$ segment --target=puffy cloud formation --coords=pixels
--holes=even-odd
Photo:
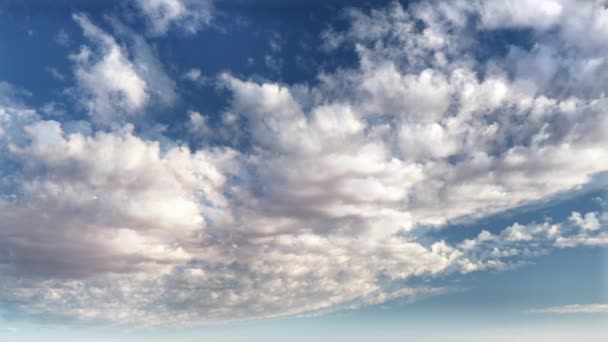
[[[583,6],[576,22],[551,19],[569,4],[549,2],[539,10],[547,23],[534,26],[513,2],[440,1],[413,4],[405,10],[399,3],[367,12],[349,10],[349,28],[325,32],[326,49],[355,48],[359,65],[319,75],[318,85],[284,84],[247,80],[225,73],[217,81],[232,94],[218,130],[201,114],[191,110],[188,123],[192,137],[219,142],[193,150],[177,142],[160,142],[138,136],[129,123],[76,130],[73,125],[46,120],[16,100],[10,86],[0,84],[0,162],[12,171],[0,182],[0,298],[28,314],[54,314],[68,318],[142,324],[190,324],[292,315],[437,294],[449,289],[429,286],[408,287],[407,279],[512,267],[554,248],[608,245],[606,214],[573,212],[568,221],[514,224],[495,234],[483,230],[476,238],[450,243],[425,236],[425,227],[481,216],[544,199],[589,183],[594,174],[608,170],[608,117],[605,113],[604,80],[596,75],[604,68],[604,42],[596,39],[583,49],[575,34],[596,32],[604,12],[598,2]],[[85,48],[73,56],[79,88],[93,118],[101,122],[143,111],[156,85],[138,66],[137,59],[152,60],[153,54],[142,38],[127,39],[140,53],[132,53],[82,15],[74,17],[98,52]],[[527,26],[532,28],[538,43],[529,49],[510,47],[503,55],[481,58],[484,47],[474,36],[505,27]],[[189,21],[184,8],[195,2],[152,1],[138,3],[159,34]],[[114,23],[117,33],[126,30]]]
[[[577,212],[573,212],[570,218],[570,220],[578,226],[586,230],[590,230],[592,231],[600,229],[600,223],[597,217],[597,213],[593,212],[586,213],[584,216]]]
[[[152,35],[160,36],[166,34],[173,26],[185,32],[191,34],[196,32],[202,27],[209,24],[211,20],[214,7],[212,0],[133,0],[133,2],[140,12],[145,16],[149,26],[149,30]]]
[[[597,231],[592,231],[576,222],[553,223],[548,221],[541,223],[535,223],[524,225],[516,223],[504,229],[497,235],[484,230],[475,238],[462,241],[458,247],[466,256],[464,268],[469,271],[490,268],[510,268],[528,259],[549,253],[552,248],[568,248],[580,246],[608,246],[608,233],[605,229],[608,225],[608,220],[602,219],[601,223],[597,221]],[[570,218],[571,222],[573,217],[579,217],[581,213],[573,212]],[[585,213],[585,217],[596,217],[594,212]],[[604,231],[599,231],[602,226]]]

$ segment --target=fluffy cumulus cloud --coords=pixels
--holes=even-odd
[[[606,231],[608,220],[603,219],[601,223],[597,222],[597,231],[591,231],[579,222],[561,222],[555,223],[548,220],[542,223],[533,223],[525,225],[515,223],[496,234],[483,230],[475,238],[462,241],[458,247],[466,257],[464,267],[469,271],[491,268],[510,268],[527,261],[531,258],[549,253],[554,248],[568,248],[580,246],[608,246],[608,235]],[[577,212],[572,212],[570,220],[581,215]],[[593,212],[585,213],[585,217],[595,217]],[[604,228],[600,232],[600,227]]]
[[[424,235],[426,227],[483,216],[552,196],[588,184],[594,175],[608,170],[608,121],[603,78],[605,43],[600,39],[580,43],[578,34],[603,34],[604,9],[598,2],[583,5],[569,20],[560,20],[571,3],[547,1],[533,13],[523,10],[518,1],[496,2],[440,1],[411,4],[407,9],[397,3],[367,12],[348,10],[349,28],[325,31],[326,49],[354,49],[358,57],[357,66],[319,74],[317,85],[259,82],[224,73],[216,81],[230,93],[230,102],[218,123],[195,111],[187,113],[192,138],[217,142],[194,149],[166,139],[161,142],[138,136],[131,124],[99,125],[89,129],[45,119],[18,100],[14,88],[0,83],[0,162],[11,170],[0,182],[0,300],[9,301],[25,314],[53,314],[73,319],[144,324],[190,324],[291,315],[432,295],[450,290],[443,287],[408,286],[407,279],[513,267],[556,248],[608,245],[608,215],[598,212],[573,212],[564,222],[515,223],[493,234],[485,230],[473,238],[455,242],[435,241]],[[155,60],[153,52],[141,37],[126,39],[128,48],[80,14],[75,18],[96,50],[85,47],[72,57],[84,103],[96,121],[143,112],[163,74],[145,74],[137,60]],[[192,32],[206,22],[188,7],[208,3],[183,1],[137,1],[138,5],[150,19],[152,33],[163,34],[173,25]],[[530,27],[538,43],[529,49],[510,47],[503,55],[484,58],[476,35],[510,27]],[[130,36],[116,22],[115,33]],[[530,15],[543,15],[541,22],[530,19]]]
[[[157,36],[164,35],[173,27],[177,28],[187,33],[191,34],[195,33],[204,26],[208,25],[211,20],[214,7],[212,0],[133,0],[133,3],[145,18],[148,23],[150,33]]]

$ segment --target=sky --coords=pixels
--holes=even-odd
[[[608,2],[597,0],[274,1],[270,0],[0,0],[0,341],[404,341],[571,341],[605,341],[608,337],[608,193]]]

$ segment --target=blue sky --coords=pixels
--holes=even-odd
[[[334,341],[477,340],[605,340],[608,299],[608,120],[606,113],[608,13],[604,3],[555,0],[370,2],[173,0],[67,1],[0,2],[0,340],[15,341],[161,341],[330,340]]]

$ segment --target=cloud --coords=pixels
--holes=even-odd
[[[173,105],[180,99],[177,93],[175,81],[170,78],[163,64],[158,60],[156,51],[148,44],[144,38],[114,18],[110,18],[110,22],[117,35],[121,37],[129,48],[132,63],[138,74],[146,83],[152,99],[166,107]]]
[[[597,217],[597,213],[591,212],[587,213],[583,216],[578,212],[573,212],[569,219],[575,224],[584,229],[592,231],[600,229],[600,223]]]
[[[54,38],[54,42],[61,46],[65,47],[70,45],[71,41],[71,37],[70,36],[64,29],[61,29],[55,34]]]
[[[166,137],[142,137],[128,120],[130,115],[143,114],[153,101],[170,104],[175,99],[174,86],[145,40],[110,18],[116,38],[105,32],[83,15],[74,15],[91,45],[72,56],[80,99],[97,126],[46,120],[23,104],[13,86],[0,84],[0,161],[13,170],[0,183],[0,300],[18,303],[17,309],[25,314],[52,314],[71,319],[145,325],[182,325],[306,314],[434,294],[449,290],[442,287],[412,287],[407,281],[416,276],[428,280],[482,270],[512,268],[556,248],[607,245],[606,214],[574,212],[565,222],[515,223],[495,233],[484,230],[477,237],[451,243],[434,238],[427,230],[529,204],[586,185],[594,175],[608,170],[606,101],[600,91],[606,84],[590,75],[603,68],[601,45],[577,49],[570,35],[575,24],[556,22],[557,36],[546,32],[545,26],[532,26],[540,47],[529,50],[510,48],[501,56],[487,56],[475,37],[503,27],[483,25],[480,2],[438,2],[413,4],[406,9],[397,3],[370,11],[348,10],[348,28],[327,30],[328,45],[354,49],[359,63],[320,74],[314,85],[256,81],[225,73],[216,80],[230,95],[218,129],[210,129],[206,115],[190,110],[187,121],[191,137],[215,142],[195,149]],[[194,33],[203,23],[188,27],[190,1],[137,2],[149,16],[153,34],[165,34],[173,25]],[[500,25],[521,25],[525,20]],[[538,71],[535,65],[551,66]],[[559,79],[564,73],[573,79]]]
[[[200,138],[203,138],[207,136],[210,136],[211,132],[207,121],[208,121],[207,117],[198,112],[194,111],[189,111],[188,114],[190,120],[189,123],[189,129],[192,134]]]
[[[79,87],[83,94],[82,102],[89,113],[95,120],[104,123],[109,123],[118,116],[126,114],[131,115],[141,111],[145,106],[150,96],[147,84],[138,74],[134,65],[129,61],[126,51],[118,44],[114,38],[93,24],[85,15],[76,14],[72,17],[82,27],[85,36],[99,49],[95,51],[83,45],[78,53],[70,56],[75,65],[74,71]]]
[[[189,34],[193,34],[210,23],[214,9],[213,2],[210,0],[133,0],[134,4],[145,18],[149,26],[150,35],[159,36],[165,35],[173,27],[177,28]]]
[[[470,52],[481,49],[470,37],[468,21],[474,21],[477,7],[438,2],[434,4],[412,4],[407,12],[397,3],[368,14],[355,10],[348,12],[352,22],[350,30],[334,34],[330,39],[353,45],[359,57],[361,67],[330,75],[321,75],[322,84],[311,92],[310,99],[321,94],[337,102],[348,103],[366,124],[364,141],[373,142],[389,151],[406,166],[419,168],[421,176],[420,181],[402,187],[407,189],[408,210],[419,222],[442,223],[464,215],[474,215],[511,207],[586,183],[592,174],[605,170],[594,158],[606,152],[600,147],[604,139],[593,125],[604,127],[607,123],[600,107],[588,106],[594,97],[578,97],[560,92],[546,83],[531,86],[529,77],[523,77],[510,80],[507,76],[512,67],[508,59],[477,60]],[[584,169],[562,164],[572,158],[589,165]],[[590,78],[583,81],[588,88],[598,87],[596,80]],[[553,44],[550,37],[539,36],[539,44]],[[593,113],[588,122],[574,113]],[[475,70],[486,66],[488,70],[483,76]],[[552,173],[562,169],[563,173],[557,177]],[[582,137],[586,134],[593,136],[592,141]],[[421,21],[420,27],[411,23],[417,20]]]
[[[559,306],[542,309],[532,310],[531,313],[548,314],[587,314],[608,313],[608,304],[587,304],[583,305],[579,304],[573,304],[571,305]]]
[[[298,233],[255,237],[230,227],[242,224],[223,208],[228,204],[221,189],[226,185],[225,170],[218,170],[219,164],[209,164],[213,158],[226,159],[220,150],[215,157],[202,152],[192,155],[182,146],[161,154],[156,144],[133,137],[129,131],[85,137],[79,134],[65,135],[57,122],[39,121],[24,127],[30,143],[12,152],[24,168],[15,181],[21,195],[13,200],[2,202],[3,224],[1,250],[8,252],[0,258],[3,264],[2,299],[24,303],[21,307],[26,313],[52,313],[87,320],[113,321],[119,319],[124,323],[151,324],[187,324],[193,322],[277,316],[321,309],[351,301],[376,301],[398,295],[380,290],[376,282],[377,270],[394,279],[400,279],[409,275],[438,273],[449,265],[453,251],[440,245],[427,249],[419,244],[395,237],[380,244],[355,243],[344,236],[324,236],[308,233]],[[47,279],[43,284],[35,280],[41,276]],[[416,294],[412,292],[398,292],[401,296]],[[46,172],[33,177],[43,167]],[[216,222],[212,229],[206,222]],[[151,294],[150,289],[163,289]],[[87,287],[78,286],[84,280]]]
[[[57,68],[51,67],[46,68],[47,71],[53,78],[57,80],[62,81],[66,78],[65,77]]]
[[[384,290],[376,283],[378,272],[395,281],[412,275],[435,274],[449,266],[456,252],[441,243],[429,248],[396,236],[379,241],[355,243],[347,234],[316,234],[305,230],[276,235],[261,234],[268,224],[290,224],[290,218],[267,218],[239,207],[242,183],[227,180],[241,173],[238,153],[229,149],[207,149],[192,153],[184,146],[174,146],[162,153],[157,143],[136,138],[128,126],[113,132],[98,132],[90,136],[83,133],[66,133],[59,122],[41,120],[33,114],[22,127],[20,144],[8,149],[8,157],[21,168],[10,179],[12,189],[0,203],[3,227],[1,231],[2,299],[21,303],[18,308],[28,314],[52,313],[69,318],[139,324],[183,324],[280,316],[330,308],[336,305],[378,302],[399,297],[411,297],[434,292],[427,288]]]
[[[151,101],[158,99],[161,104],[172,105],[177,99],[174,81],[169,78],[164,71],[162,65],[156,58],[153,51],[143,38],[131,31],[116,20],[109,19],[115,29],[129,44],[129,49],[119,43],[115,38],[92,23],[85,14],[74,14],[74,19],[81,27],[86,38],[94,45],[95,49],[83,45],[79,52],[70,56],[74,64],[74,72],[77,82],[76,95],[95,122],[107,125],[117,120],[127,120],[129,116],[140,114]]]
[[[179,245],[179,236],[191,234],[205,227],[194,194],[182,191],[180,176],[164,166],[168,157],[175,166],[187,151],[176,149],[161,157],[157,143],[143,141],[132,136],[129,131],[113,134],[99,134],[89,137],[78,134],[65,134],[59,124],[53,121],[38,121],[24,127],[29,145],[12,151],[15,160],[21,164],[21,171],[12,179],[22,196],[12,201],[2,203],[3,211],[13,212],[3,216],[3,243],[11,251],[10,266],[23,273],[48,272],[52,274],[87,274],[102,271],[122,272],[149,263],[171,264],[171,260],[185,261],[188,257]],[[34,214],[31,210],[40,210],[44,216]],[[22,206],[23,201],[27,201],[30,206]],[[40,174],[41,167],[47,171]]]
[[[267,53],[264,57],[264,62],[267,68],[273,72],[278,74],[282,72],[281,71],[283,67],[283,60],[284,59],[275,57]]]
[[[200,69],[196,68],[191,68],[193,69],[189,69],[185,74],[184,72],[183,78],[195,82],[201,79],[202,75],[202,73]]]
[[[276,32],[272,32],[270,35],[269,44],[270,49],[273,53],[277,53],[281,51],[283,43],[283,40],[280,33]]]
[[[603,221],[596,231],[590,231],[571,219],[581,214],[573,212],[568,221],[555,223],[548,220],[541,223],[532,223],[524,225],[515,223],[501,231],[496,235],[484,230],[475,238],[462,241],[457,247],[465,256],[462,266],[468,271],[490,268],[507,268],[515,266],[528,259],[547,254],[554,248],[571,248],[585,246],[608,246],[607,221]],[[596,213],[591,212],[584,215],[590,217]]]
[[[488,27],[493,28],[522,26],[527,27],[533,27],[539,29],[549,29],[557,24],[565,10],[563,4],[570,1],[552,0],[542,0],[531,4],[530,2],[521,0],[507,0],[509,1],[490,0],[483,3],[481,11],[481,21]]]

